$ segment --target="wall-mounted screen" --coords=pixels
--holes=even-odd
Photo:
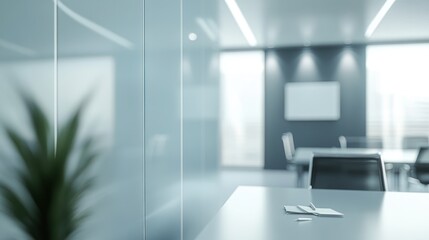
[[[285,86],[285,119],[289,121],[320,121],[339,120],[340,116],[340,87],[338,82],[331,81],[327,82],[299,82],[287,83]]]

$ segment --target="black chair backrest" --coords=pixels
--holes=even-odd
[[[414,168],[415,170],[415,177],[423,184],[429,185],[429,147],[421,147],[420,149],[419,147],[419,152],[416,160]]]
[[[387,189],[384,165],[379,154],[314,154],[310,167],[310,187],[314,189],[339,189],[358,190],[381,191],[386,191]]]

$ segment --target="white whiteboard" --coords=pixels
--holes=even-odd
[[[329,82],[301,82],[287,83],[285,86],[285,119],[289,121],[306,121],[329,120],[339,120],[340,116],[340,87],[338,82],[331,81]]]

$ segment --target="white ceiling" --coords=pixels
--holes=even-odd
[[[235,0],[239,6],[255,35],[258,42],[257,47],[270,47],[335,44],[377,42],[414,41],[424,41],[429,40],[429,0],[397,0],[381,22],[379,26],[370,38],[366,39],[364,34],[369,24],[385,2],[385,0]],[[250,48],[223,0],[220,3],[220,31],[221,47],[226,48]]]
[[[368,25],[382,6],[385,0],[236,0],[258,41],[257,47],[270,47],[352,43],[402,41],[429,41],[429,0],[397,0],[378,28],[370,39],[365,39],[364,33]],[[10,59],[22,57],[28,52],[34,52],[35,57],[52,56],[54,40],[53,9],[53,0],[30,1],[26,0],[0,1],[0,59]],[[75,12],[132,43],[134,50],[139,49],[143,46],[143,0],[104,0],[102,5],[99,0],[60,0]],[[80,24],[62,11],[58,9],[58,51],[60,55],[96,54],[127,50],[118,44]],[[220,43],[223,48],[250,48],[228,9],[224,0],[203,0],[207,1],[219,1],[219,25]],[[3,45],[11,43],[24,48],[24,54],[9,49]],[[201,6],[186,6],[193,9],[194,13],[205,11],[203,1]],[[187,24],[193,16],[185,15]]]

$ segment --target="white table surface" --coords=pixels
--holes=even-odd
[[[419,240],[429,240],[429,193],[421,193],[376,192],[364,191],[291,189],[283,188],[255,187],[243,187],[238,187],[214,218],[197,237],[198,240],[283,240],[287,239],[312,240],[316,239],[325,240],[402,240],[406,239]],[[343,218],[323,217],[312,216],[313,222],[295,222],[296,217],[303,217],[308,215],[296,215],[288,214],[283,210],[283,205],[294,205],[301,204],[306,205],[311,201],[318,207],[330,207],[345,214]]]
[[[418,153],[418,149],[374,149],[352,148],[348,148],[344,149],[340,148],[297,148],[294,157],[294,161],[298,164],[308,164],[311,160],[314,153],[350,153],[365,154],[380,153],[382,159],[385,163],[402,164],[414,164],[416,160]]]

